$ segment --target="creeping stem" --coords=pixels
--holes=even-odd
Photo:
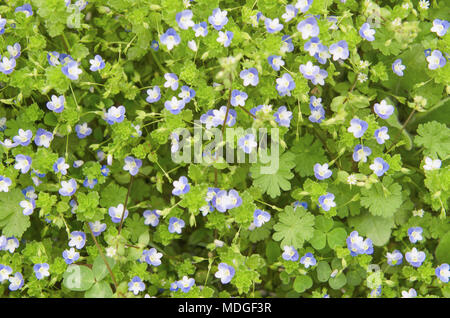
[[[118,237],[120,234],[122,229],[124,218],[125,213],[127,206],[129,196],[131,188],[133,181],[133,176],[131,175],[130,181],[127,193],[125,199],[124,206],[123,210],[119,227],[118,232]]]

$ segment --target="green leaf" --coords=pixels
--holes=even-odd
[[[19,189],[13,189],[8,192],[0,192],[0,227],[2,230],[2,234],[8,237],[13,236],[19,238],[21,238],[24,232],[28,229],[31,224],[29,218],[31,217],[23,215],[23,209],[19,206],[20,201],[24,200],[24,197],[22,193]]]
[[[399,208],[403,202],[401,190],[402,189],[400,185],[393,182],[392,178],[388,177],[384,177],[383,182],[379,182],[375,184],[369,189],[363,188],[361,191],[362,196],[360,201],[362,206],[369,209],[369,210],[372,215],[386,217],[384,218],[392,217]]]
[[[347,233],[344,228],[336,228],[331,231],[332,232],[327,233],[327,238],[328,244],[333,250],[336,246],[337,247],[345,245],[345,241],[347,236]]]
[[[82,266],[71,264],[67,268],[63,276],[63,285],[70,290],[75,291],[85,291],[91,288],[95,281],[94,274],[92,270],[86,266]]]
[[[99,255],[94,261],[92,269],[96,281],[100,281],[109,274],[108,268],[107,267],[103,260],[103,258]],[[111,269],[112,270],[115,264],[115,263],[114,259],[105,256],[106,259]]]
[[[314,216],[310,213],[306,211],[303,207],[299,207],[294,211],[293,207],[287,206],[284,211],[279,214],[279,222],[274,225],[275,232],[272,237],[276,241],[281,241],[280,245],[282,248],[287,245],[297,248],[302,248],[304,241],[308,240],[313,237],[314,229],[313,230],[314,222]]]
[[[113,294],[112,290],[109,284],[103,281],[99,282],[96,282],[85,294],[85,298],[112,298]]]
[[[295,171],[302,177],[314,175],[313,166],[317,163],[323,163],[327,162],[327,158],[321,142],[313,137],[312,135],[307,134],[303,137],[301,137],[299,141],[294,142],[292,150],[295,155]]]
[[[450,232],[448,232],[441,238],[437,247],[435,251],[435,253],[437,260],[441,263],[450,263]]]
[[[306,290],[312,287],[313,283],[312,279],[309,276],[305,275],[300,275],[302,276],[298,276],[295,278],[293,286],[295,291],[299,293],[303,293]]]
[[[347,279],[344,273],[340,273],[335,277],[330,278],[329,281],[328,281],[331,288],[336,290],[341,288],[342,287],[347,283]]]
[[[326,282],[329,280],[331,272],[332,272],[330,265],[327,262],[323,261],[319,261],[316,268],[317,275],[317,279],[321,282]]]
[[[384,218],[379,216],[375,216],[368,213],[364,213],[366,214],[355,217],[349,218],[349,224],[357,230],[360,235],[366,236],[371,239],[374,245],[378,246],[382,246],[388,243],[389,239],[391,235],[391,231],[394,225],[394,218]]]
[[[418,136],[415,137],[415,143],[419,146],[424,148],[424,154],[435,159],[439,156],[442,160],[446,158],[450,155],[450,129],[444,124],[440,123],[436,121],[432,121],[424,124],[419,125],[417,130]]]
[[[281,193],[280,189],[284,191],[287,191],[291,189],[291,185],[289,181],[295,175],[290,171],[295,165],[294,160],[293,162],[295,156],[291,152],[287,152],[280,156],[278,170],[268,173],[264,173],[263,169],[269,169],[263,165],[259,163],[254,165],[250,168],[251,175],[254,180],[254,185],[262,189],[262,190],[273,198],[278,197]]]

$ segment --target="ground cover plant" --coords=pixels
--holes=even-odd
[[[355,297],[450,297],[450,227],[448,213],[450,190],[450,62],[450,1],[368,0],[194,0],[10,0],[0,2],[0,295],[4,297]],[[221,148],[233,154],[221,156]]]

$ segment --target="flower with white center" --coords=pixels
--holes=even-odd
[[[420,227],[412,227],[408,229],[408,233],[409,239],[411,243],[415,243],[423,240],[423,235],[422,237],[423,229]]]
[[[411,266],[416,267],[420,267],[424,261],[426,257],[426,255],[424,252],[420,251],[419,251],[415,248],[413,248],[409,253],[408,251],[405,255],[405,258]]]
[[[258,72],[256,68],[248,68],[250,69],[245,69],[240,72],[240,78],[243,79],[243,85],[246,86],[251,85],[256,87],[259,81]]]
[[[394,112],[394,106],[387,104],[386,100],[383,99],[380,103],[375,103],[374,107],[374,111],[380,118],[384,119],[388,119]]]
[[[219,31],[227,24],[228,20],[227,15],[227,11],[223,11],[219,8],[217,8],[213,10],[212,15],[208,17],[208,22],[218,31]]]
[[[292,38],[288,35],[284,35],[282,38],[282,45],[280,51],[283,54],[287,52],[291,52],[294,50],[294,46],[292,40]]]
[[[160,36],[160,40],[162,44],[166,45],[166,46],[169,51],[173,49],[174,47],[175,46],[179,44],[181,40],[180,36],[177,33],[173,28],[169,28],[165,33]]]
[[[146,210],[143,212],[144,220],[144,224],[146,225],[150,225],[154,227],[156,227],[159,223],[159,219],[161,211],[159,210]]]
[[[283,248],[283,252],[282,257],[284,260],[291,261],[297,261],[299,257],[298,251],[292,246],[284,246]]]
[[[79,63],[75,61],[70,61],[62,67],[62,71],[69,79],[73,80],[77,80],[82,72],[82,71],[79,67]]]
[[[187,276],[183,276],[183,279],[178,281],[177,280],[177,285],[180,290],[185,293],[189,292],[189,291],[194,284],[195,284],[195,280],[192,278],[188,278]]]
[[[21,145],[24,146],[28,146],[30,143],[33,135],[31,130],[28,130],[24,131],[23,129],[19,129],[18,131],[18,135],[13,137],[13,142]]]
[[[231,99],[230,102],[232,106],[245,106],[245,102],[248,97],[248,95],[244,92],[242,92],[238,90],[233,90],[231,95]]]
[[[133,176],[135,176],[139,171],[139,169],[142,165],[142,161],[139,159],[129,156],[128,156],[124,159],[124,163],[123,170],[128,171]]]
[[[155,86],[152,88],[147,90],[147,96],[146,101],[149,103],[154,103],[160,100],[161,94],[160,95],[160,90],[159,86]]]
[[[69,265],[75,262],[79,259],[80,255],[72,246],[69,250],[64,250],[62,254],[64,259],[66,263],[67,264]]]
[[[92,129],[89,127],[88,126],[86,122],[82,124],[78,124],[75,126],[75,130],[77,134],[77,137],[80,139],[86,138],[88,136],[92,133]]]
[[[85,246],[86,240],[86,236],[84,232],[80,231],[73,231],[72,233],[71,231],[70,239],[69,244],[68,242],[69,247],[74,247],[77,249],[81,249]]]
[[[100,55],[95,55],[94,59],[89,60],[90,64],[91,64],[90,69],[92,71],[98,71],[104,68],[105,67],[105,63]]]
[[[51,97],[51,101],[47,102],[47,104],[46,105],[49,110],[51,110],[56,113],[60,113],[63,111],[65,103],[65,99],[63,95],[59,96],[53,95]]]
[[[61,181],[61,187],[59,190],[59,194],[63,196],[71,196],[76,192],[77,188],[77,184],[75,180],[73,179],[68,180],[70,181]]]
[[[127,218],[128,214],[128,209],[127,211],[126,209],[124,213],[124,205],[123,204],[119,204],[117,207],[111,206],[108,211],[110,216],[113,223],[120,223],[123,216],[123,220],[125,220]]]
[[[279,23],[279,19],[277,18],[273,19],[267,18],[265,20],[265,25],[268,32],[269,33],[276,33],[282,30],[284,26],[283,25]]]
[[[22,174],[24,174],[28,172],[30,170],[32,161],[31,157],[25,155],[19,154],[15,157],[16,165],[15,163],[14,167],[16,170],[20,170]]]
[[[312,266],[316,265],[317,262],[313,255],[313,254],[308,252],[300,259],[300,263],[304,265],[305,267],[306,268],[310,268],[308,267]]]
[[[155,248],[151,248],[145,255],[145,260],[148,264],[153,266],[157,266],[161,265],[161,259],[163,255],[162,253],[158,253],[156,249]]]
[[[450,279],[450,268],[449,264],[445,263],[436,268],[435,271],[436,276],[438,277],[440,281],[444,283],[448,283]]]
[[[446,64],[446,59],[443,55],[441,51],[437,50],[433,50],[435,51],[432,51],[431,55],[426,58],[428,62],[428,68],[431,70],[435,70],[435,69],[444,67]]]
[[[10,58],[17,59],[21,54],[21,47],[19,43],[15,43],[13,46],[9,45],[7,47],[7,51],[9,52],[10,56]]]
[[[374,41],[375,39],[374,35],[376,32],[373,28],[372,30],[369,23],[364,23],[360,29],[359,32],[360,36],[368,41]]]
[[[441,166],[441,160],[437,159],[433,159],[429,157],[425,157],[425,164],[423,167],[423,169],[428,171],[433,170],[439,169]]]
[[[233,32],[229,31],[223,32],[224,31],[219,31],[219,35],[216,41],[220,43],[225,47],[227,47],[229,46],[234,35]]]
[[[403,256],[400,251],[396,250],[395,250],[391,253],[388,252],[386,255],[387,261],[390,266],[396,266],[402,264]]]
[[[335,197],[334,194],[330,193],[325,194],[327,195],[323,195],[319,197],[318,201],[323,210],[328,211],[333,207],[336,207],[336,203],[334,201]]]
[[[309,9],[313,2],[313,0],[298,0],[296,4],[295,3],[295,8],[299,9],[300,11],[300,12],[304,13],[309,10]]]
[[[315,75],[319,73],[320,69],[319,67],[314,65],[311,61],[309,61],[305,64],[301,64],[299,67],[299,70],[306,79],[313,80],[315,76]]]
[[[91,229],[94,235],[95,236],[99,236],[102,232],[106,230],[106,224],[101,222],[97,220],[98,221],[93,222],[89,222],[90,229]]]
[[[333,56],[333,60],[336,61],[340,59],[343,60],[347,59],[349,56],[348,44],[347,43],[345,40],[341,40],[341,41],[331,45],[329,49],[329,51]]]
[[[215,277],[220,279],[222,284],[228,284],[232,279],[234,277],[235,271],[234,267],[231,266],[225,263],[220,263],[218,266],[218,270],[215,274]]]
[[[183,100],[183,99],[178,100],[174,95],[171,100],[165,101],[164,105],[167,110],[169,110],[172,114],[176,115],[180,113],[185,106],[186,103]]]
[[[327,179],[332,176],[332,171],[328,169],[328,164],[326,163],[322,165],[318,163],[317,162],[314,166],[314,172],[315,176],[318,180],[322,180]]]
[[[374,160],[373,164],[370,165],[370,169],[379,177],[383,175],[389,168],[389,164],[386,162],[380,157],[376,157]]]
[[[433,21],[433,25],[431,29],[431,32],[434,32],[440,37],[446,36],[445,35],[450,26],[450,22],[445,20],[436,19]]]
[[[320,40],[318,37],[314,37],[304,44],[304,50],[308,52],[310,56],[314,56],[319,52],[320,44],[321,46]]]
[[[270,214],[267,212],[259,209],[255,209],[253,216],[254,216],[253,225],[254,223],[255,227],[261,227],[264,223],[268,222],[271,218]]]
[[[14,58],[10,58],[8,59],[5,55],[2,60],[0,62],[0,72],[5,73],[3,74],[7,75],[13,72],[15,67],[16,67],[16,61]]]
[[[14,291],[19,289],[23,287],[24,281],[23,277],[21,273],[17,272],[13,277],[9,277],[9,283],[10,281],[9,289],[10,291]]]
[[[33,200],[21,200],[19,204],[23,209],[23,211],[22,211],[24,215],[30,215],[33,213],[35,206],[35,201]]]
[[[347,183],[350,185],[355,185],[357,183],[357,179],[355,175],[354,174],[350,174],[347,178]]]
[[[403,76],[404,74],[404,72],[403,72],[406,68],[406,66],[402,64],[402,59],[397,59],[392,65],[393,72],[397,75],[399,76]]]
[[[417,297],[417,293],[415,289],[411,288],[407,291],[402,291],[402,298],[413,298]]]
[[[276,84],[277,82],[276,88],[280,96],[291,96],[291,92],[296,86],[296,85],[291,75],[287,73],[283,73],[282,77],[276,79]]]
[[[57,159],[58,160],[54,163],[53,168],[54,172],[57,173],[61,173],[62,175],[66,175],[67,173],[67,168],[68,170],[70,166],[65,162],[65,158],[63,157],[61,157]]]
[[[138,295],[140,291],[141,292],[145,290],[145,284],[144,284],[139,276],[134,276],[130,282],[128,284],[128,290],[132,292],[133,292],[134,295]]]
[[[310,37],[316,37],[318,36],[320,31],[319,28],[317,21],[315,17],[310,17],[302,21],[297,25],[297,29],[302,35],[302,39],[305,40]]]
[[[41,263],[39,264],[35,264],[33,267],[33,269],[35,273],[36,278],[39,280],[44,279],[42,278],[50,276],[49,269],[49,264],[45,263]]]
[[[12,272],[13,271],[11,267],[0,264],[0,283],[4,283],[2,282],[9,279],[9,276]]]
[[[178,77],[176,74],[172,73],[167,73],[163,75],[166,80],[165,84],[164,82],[164,87],[166,88],[170,88],[169,87],[174,91],[176,91],[178,88]]]
[[[198,48],[197,43],[196,44],[195,40],[189,40],[187,44],[190,49],[195,52],[197,52]]]
[[[185,225],[185,224],[184,220],[175,217],[171,217],[169,221],[169,226],[168,228],[170,233],[174,233],[181,234],[182,230],[182,229]]]
[[[186,30],[190,27],[192,27],[194,26],[194,22],[192,21],[193,15],[192,11],[190,10],[183,10],[183,11],[176,14],[176,21],[181,29]]]
[[[273,55],[272,55],[268,57],[268,61],[270,65],[275,71],[279,71],[281,67],[285,65],[285,62],[283,61],[281,56]]]
[[[386,140],[390,139],[390,137],[388,134],[388,129],[386,126],[382,126],[382,127],[376,130],[375,129],[374,136],[378,144],[384,144]]]
[[[290,21],[297,15],[298,11],[298,10],[295,6],[291,5],[286,5],[285,9],[285,13],[282,14],[282,18],[285,22],[289,22]]]
[[[350,122],[350,127],[346,130],[349,132],[353,134],[355,138],[361,138],[364,134],[368,127],[368,123],[365,121],[361,120],[357,118],[353,118]]]
[[[108,124],[112,125],[115,123],[119,123],[123,121],[125,117],[125,113],[126,111],[124,106],[122,105],[121,105],[117,107],[113,106],[110,107],[105,115],[105,120],[106,120]]]
[[[199,24],[195,24],[193,27],[193,29],[195,32],[195,36],[197,37],[202,36],[200,37],[204,37],[208,34],[207,23],[205,22],[200,22]]]
[[[284,106],[280,106],[282,107],[279,107],[276,113],[274,113],[274,118],[277,123],[281,126],[285,127],[289,127],[290,126],[290,122],[292,118],[292,112],[287,110],[288,109]]]

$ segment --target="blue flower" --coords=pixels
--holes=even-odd
[[[105,165],[104,164],[101,168],[101,174],[106,177],[108,176],[110,171],[109,168]]]
[[[340,59],[344,60],[348,58],[349,56],[348,44],[347,43],[345,40],[341,40],[341,41],[331,45],[329,49],[329,51],[333,56],[333,60],[336,61]]]
[[[79,63],[75,61],[70,61],[62,67],[62,71],[69,79],[73,80],[77,80],[82,72],[82,70],[78,67],[79,65]]]
[[[164,105],[166,109],[170,111],[172,114],[176,115],[180,113],[185,106],[185,102],[182,99],[178,100],[174,95],[171,100],[165,101]]]
[[[319,44],[317,52],[314,56],[320,64],[325,64],[327,61],[331,56],[329,52],[328,47],[322,44]]]
[[[53,165],[53,169],[55,173],[62,173],[60,174],[65,175],[67,174],[67,170],[70,166],[65,162],[65,158],[63,157],[61,157],[57,159],[57,160]]]
[[[8,45],[7,48],[8,53],[9,51],[10,57],[10,58],[17,59],[21,54],[21,47],[19,43],[16,43],[12,46]]]
[[[285,8],[285,12],[282,16],[282,18],[285,22],[289,22],[290,21],[297,15],[298,11],[298,9],[292,5],[286,5]]]
[[[16,165],[15,163],[14,167],[16,170],[20,170],[22,174],[24,174],[26,173],[30,170],[32,161],[31,157],[25,155],[19,154],[15,156]]]
[[[295,3],[295,8],[299,9],[302,13],[304,13],[308,11],[311,6],[313,2],[313,0],[298,0],[296,4]]]
[[[276,79],[276,84],[277,82],[276,88],[280,96],[291,96],[290,91],[294,89],[296,85],[291,75],[287,73],[284,73],[281,77]]]
[[[290,126],[290,122],[292,118],[292,113],[291,111],[287,111],[287,109],[285,106],[281,106],[281,108],[280,106],[275,114],[274,112],[274,117],[276,122],[281,126],[285,127],[289,127]]]
[[[50,276],[49,269],[49,264],[45,263],[38,263],[40,264],[35,264],[33,267],[33,269],[35,273],[36,278],[39,280],[44,279],[42,278]]]
[[[376,157],[374,160],[374,163],[370,165],[370,169],[379,177],[383,175],[384,173],[388,171],[389,167],[389,164],[386,162],[380,157]]]
[[[284,246],[283,249],[284,250],[282,256],[283,259],[289,261],[297,261],[299,257],[298,251],[292,246]]]
[[[247,135],[243,137],[238,140],[238,145],[245,153],[249,154],[257,147],[257,143],[255,140],[255,136],[252,134],[247,134]]]
[[[25,14],[27,18],[33,15],[33,13],[32,8],[30,4],[25,4],[22,6],[20,6],[15,9],[15,12],[21,12],[25,13]]]
[[[169,28],[165,33],[160,36],[160,40],[162,44],[166,45],[166,46],[169,51],[173,49],[173,47],[179,44],[181,40],[179,35],[177,33],[173,28]]]
[[[450,268],[449,264],[445,263],[436,268],[435,271],[436,276],[444,283],[448,283],[450,278]]]
[[[178,281],[177,280],[177,285],[180,290],[185,293],[189,292],[189,291],[194,284],[195,284],[195,280],[192,278],[188,278],[187,276],[183,276],[183,279]]]
[[[328,169],[328,164],[326,163],[322,165],[318,163],[317,162],[314,166],[314,172],[315,176],[318,180],[322,180],[327,179],[332,176],[332,171]]]
[[[334,201],[335,196],[331,193],[326,193],[328,194],[322,195],[320,196],[318,200],[319,204],[322,208],[323,210],[328,211],[333,207],[336,207],[336,203]]]
[[[449,21],[437,19],[436,18],[433,22],[433,25],[431,29],[431,32],[435,32],[439,37],[443,37],[447,32],[448,28],[449,30],[450,25]]]
[[[415,243],[423,240],[422,234],[423,230],[421,227],[412,227],[408,229],[408,233],[409,239],[411,243]]]
[[[178,290],[178,286],[176,281],[172,283],[171,283],[170,287],[170,291],[173,291],[174,292]]]
[[[227,15],[227,11],[221,11],[221,9],[219,8],[217,8],[213,10],[212,15],[208,17],[208,21],[214,28],[215,29],[219,31],[220,30],[227,24],[228,20]]]
[[[145,290],[145,284],[144,284],[139,276],[134,276],[130,282],[128,284],[128,290],[132,292],[133,292],[134,295],[136,295]]]
[[[80,231],[73,231],[72,233],[71,231],[70,239],[69,244],[68,242],[69,247],[74,247],[77,249],[81,249],[85,246],[86,240],[86,236],[84,232]]]
[[[61,53],[59,56],[59,60],[61,64],[65,65],[70,62],[75,62],[75,61],[71,56],[67,54]]]
[[[228,284],[232,279],[234,277],[235,271],[234,267],[231,266],[225,263],[220,263],[218,266],[218,270],[215,274],[215,277],[220,279],[222,284]]]
[[[166,88],[170,88],[169,87],[174,91],[176,91],[178,88],[178,77],[176,74],[172,73],[167,73],[163,75],[166,80],[165,84],[164,82],[164,87]]]
[[[391,253],[388,252],[386,255],[387,261],[390,266],[396,266],[402,264],[403,256],[399,250],[395,250]]]
[[[9,279],[9,276],[12,272],[13,271],[11,267],[0,264],[0,283],[4,283],[2,282]]]
[[[265,20],[265,25],[268,32],[269,33],[276,33],[282,30],[283,29],[283,25],[279,23],[279,19],[277,18],[273,19],[267,18]]]
[[[302,33],[302,39],[305,40],[310,37],[316,37],[318,36],[320,31],[319,28],[317,21],[314,17],[310,17],[300,22],[297,26],[297,30]]]
[[[64,109],[65,103],[65,99],[63,95],[60,96],[52,95],[51,99],[46,105],[48,109],[55,112],[56,113],[61,113]]]
[[[362,161],[363,162],[367,162],[367,157],[371,155],[372,152],[370,148],[362,145],[361,144],[357,144],[359,145],[355,146],[352,158],[356,162]]]
[[[158,51],[159,49],[159,42],[157,40],[153,40],[151,43],[151,47],[154,51]]]
[[[172,194],[178,196],[185,193],[189,192],[190,188],[190,186],[188,182],[188,179],[184,176],[182,176],[178,179],[180,180],[175,180],[173,183],[174,188],[172,192]]]
[[[91,71],[97,71],[102,69],[105,67],[105,63],[100,55],[95,55],[94,59],[92,59],[89,61],[91,65],[90,68]]]
[[[63,257],[66,263],[67,264],[69,265],[75,262],[79,259],[80,255],[79,252],[77,252],[73,247],[68,250],[64,250],[62,254]]]
[[[110,207],[108,210],[110,216],[113,223],[120,223],[123,215],[123,220],[125,220],[127,218],[128,214],[128,210],[125,210],[125,212],[123,212],[124,210],[124,205],[122,204],[120,204],[116,207]]]
[[[378,144],[384,144],[386,140],[390,139],[390,137],[388,134],[388,129],[386,126],[382,126],[382,127],[376,130],[375,129],[374,136]]]
[[[417,293],[415,289],[413,288],[411,288],[407,291],[402,291],[402,298],[413,298],[417,297]]]
[[[426,57],[430,56],[432,51],[431,49],[427,49],[423,51],[425,52],[424,53]]]
[[[190,102],[192,98],[194,98],[196,94],[194,89],[193,89],[188,86],[183,86],[181,87],[181,91],[178,95],[178,97],[180,97],[185,104],[189,103]]]
[[[23,211],[22,211],[24,215],[30,215],[34,212],[35,204],[35,200],[31,199],[33,200],[23,200],[19,202],[20,207],[24,208],[23,209]]]
[[[219,31],[219,35],[216,41],[220,43],[225,47],[227,47],[229,46],[234,35],[233,32],[229,31],[223,32],[224,31]]]
[[[71,196],[76,192],[77,188],[77,184],[75,180],[73,179],[68,180],[70,181],[61,181],[61,187],[59,190],[59,194],[63,196]]]
[[[88,136],[92,133],[92,129],[88,127],[87,123],[86,122],[82,124],[78,124],[75,126],[75,130],[79,139],[82,139]]]
[[[101,223],[100,221],[96,221],[94,222],[89,222],[89,225],[94,235],[95,236],[99,236],[102,232],[106,230],[106,226],[107,227],[105,223]]]
[[[267,212],[259,209],[255,209],[254,214],[253,213],[254,218],[253,222],[256,227],[261,227],[264,223],[268,222],[271,218],[270,214]]]
[[[248,97],[248,95],[244,92],[242,92],[236,89],[232,91],[231,98],[231,105],[236,107],[237,106],[245,106],[245,102]]]
[[[107,123],[111,125],[115,123],[119,123],[123,121],[125,117],[125,113],[126,111],[124,106],[121,105],[117,107],[113,106],[110,107],[105,115],[105,119],[107,122]]]
[[[239,206],[242,204],[242,200],[237,191],[233,189],[232,189],[227,192],[226,190],[222,190],[218,191],[216,195],[213,199],[212,202],[213,206],[220,212],[225,212],[225,211]]]
[[[240,78],[243,79],[243,85],[246,86],[250,85],[255,86],[257,86],[259,82],[258,72],[256,68],[250,68],[248,69],[242,70],[240,73]]]
[[[123,167],[123,170],[128,171],[133,176],[135,176],[139,171],[139,169],[142,165],[142,161],[133,157],[129,156],[127,156],[124,160],[125,163]]]
[[[78,168],[82,166],[84,163],[84,161],[82,160],[75,160],[73,164],[73,165],[74,168]]]
[[[300,263],[304,265],[305,267],[306,268],[310,268],[308,267],[312,266],[316,265],[317,262],[312,253],[307,253],[300,259]]]
[[[41,128],[38,128],[34,141],[37,147],[38,146],[44,146],[45,148],[49,148],[50,144],[53,139],[53,135],[52,133]]]
[[[148,89],[147,92],[148,97],[147,95],[146,101],[149,103],[154,103],[160,100],[161,97],[160,90],[159,86],[155,86],[151,89]]]
[[[169,225],[168,229],[170,233],[176,233],[181,234],[182,230],[182,229],[185,225],[185,224],[184,220],[175,217],[171,217],[169,221]]]
[[[204,37],[208,34],[207,23],[205,22],[201,22],[197,24],[196,23],[193,27],[194,32],[195,30],[195,36],[197,37],[201,36]]]
[[[323,107],[321,106],[315,107],[310,104],[311,115],[308,118],[311,122],[316,123],[321,123],[324,118],[325,120],[325,111]]]
[[[93,189],[94,187],[98,182],[99,181],[95,178],[91,180],[87,176],[83,182],[83,186],[90,189]]]
[[[194,26],[194,22],[192,21],[193,15],[192,11],[190,10],[183,10],[183,11],[176,14],[176,20],[178,24],[178,25],[181,29],[186,30],[190,27],[192,27]]]
[[[157,266],[161,265],[161,259],[163,255],[162,253],[158,253],[156,249],[155,248],[151,248],[146,254],[145,252],[145,260],[148,264],[153,266]]]
[[[51,66],[55,66],[60,64],[60,59],[59,61],[60,54],[58,52],[54,51],[47,53],[47,59],[49,63]]]
[[[7,22],[7,20],[3,18],[2,19],[0,14],[0,35],[2,35],[5,31],[5,26]]]
[[[302,64],[299,66],[299,70],[305,78],[309,80],[313,80],[315,77],[315,75],[319,73],[320,69],[320,67],[316,66],[310,61],[309,60],[306,64]]]
[[[17,238],[13,237],[8,237],[6,243],[5,251],[6,250],[7,250],[11,253],[14,253],[15,249],[19,247],[19,242]]]
[[[6,236],[2,235],[0,237],[0,250],[5,250],[6,248],[7,243],[7,239]]]
[[[319,72],[315,74],[312,80],[311,80],[314,85],[318,84],[323,86],[325,84],[324,80],[327,78],[328,74],[327,70],[319,69]]]
[[[18,272],[16,272],[14,276],[9,278],[10,285],[9,286],[9,290],[14,291],[19,289],[23,287],[24,281],[22,274]]]
[[[294,211],[295,211],[297,207],[298,207],[302,206],[304,209],[308,209],[308,204],[305,202],[296,201],[293,203]]]
[[[358,232],[356,231],[352,231],[346,240],[348,250],[350,251],[350,255],[352,256],[356,256],[360,254],[364,254],[363,247],[364,240],[363,237],[359,236]]]
[[[285,62],[283,61],[281,56],[276,55],[272,55],[268,57],[268,62],[272,68],[276,71],[279,71],[281,67],[285,65]]]
[[[291,52],[294,50],[294,46],[292,40],[292,38],[288,35],[284,35],[282,38],[282,45],[280,50],[282,53]]]
[[[6,56],[4,56],[0,63],[0,71],[6,75],[7,75],[13,72],[13,71],[16,66],[16,60],[13,58],[8,59]]]
[[[441,51],[437,50],[433,50],[435,51],[432,51],[431,55],[426,58],[428,62],[428,68],[431,70],[435,70],[435,69],[444,67],[446,64],[446,59],[443,55]]]
[[[350,121],[350,126],[347,130],[348,132],[353,133],[354,137],[357,138],[361,138],[364,134],[368,127],[368,123],[364,121],[357,118],[355,118]]]
[[[146,210],[143,212],[144,220],[144,224],[146,225],[150,225],[154,227],[156,227],[159,223],[160,212],[162,211],[156,210]]]
[[[404,72],[403,72],[406,68],[406,66],[402,64],[402,59],[396,59],[392,65],[392,68],[394,73],[399,76],[403,76],[404,74]]]
[[[426,257],[426,255],[424,252],[420,251],[419,251],[415,248],[413,248],[409,253],[408,251],[405,255],[405,258],[411,266],[416,267],[420,267],[424,261]]]
[[[23,195],[24,193],[25,198],[29,200],[33,200],[37,198],[37,195],[35,194],[35,190],[33,186],[29,186],[22,190]]]
[[[387,104],[386,100],[382,100],[380,103],[376,103],[374,106],[374,111],[380,118],[384,119],[388,119],[394,112],[394,106]]]
[[[8,149],[11,148],[13,148],[17,146],[18,144],[14,142],[14,144],[10,139],[6,139],[2,142],[1,140],[0,143],[1,145]]]
[[[309,56],[314,56],[319,53],[320,46],[321,46],[320,40],[318,37],[314,37],[304,44],[304,50],[308,52],[311,55]]]
[[[364,23],[361,27],[359,31],[360,36],[368,41],[374,41],[375,39],[374,35],[376,32],[373,28],[372,30],[369,23]]]

